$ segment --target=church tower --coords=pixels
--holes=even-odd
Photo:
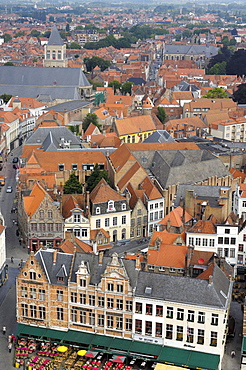
[[[44,67],[67,67],[66,50],[66,45],[64,44],[58,31],[56,25],[54,25],[51,32],[48,42],[44,49],[45,53],[44,58]]]

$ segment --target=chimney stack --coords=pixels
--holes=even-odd
[[[102,251],[100,251],[99,254],[99,263],[98,261],[99,265],[102,265],[103,261],[104,252]]]
[[[136,260],[135,269],[139,271],[140,269],[141,271],[141,267],[140,256],[139,254],[137,255],[136,256]]]
[[[55,265],[56,264],[58,251],[56,248],[53,253],[53,265]]]

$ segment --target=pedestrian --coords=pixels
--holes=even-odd
[[[6,326],[3,326],[2,331],[4,336],[6,333]]]
[[[8,346],[9,353],[11,353],[12,347],[12,343],[9,343]]]
[[[14,257],[12,255],[11,259],[11,263],[15,262],[14,261]]]
[[[8,337],[8,343],[11,343],[12,342],[12,338],[10,334]]]
[[[11,342],[14,343],[15,339],[15,335],[13,333],[11,336]]]
[[[231,351],[231,357],[234,358],[235,356],[235,351]]]

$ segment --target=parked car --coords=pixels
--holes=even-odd
[[[12,186],[8,186],[6,190],[6,193],[12,193],[13,189],[12,190]]]

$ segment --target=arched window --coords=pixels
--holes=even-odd
[[[48,218],[51,219],[53,218],[53,212],[50,210],[48,210]]]
[[[45,211],[41,210],[39,212],[39,218],[43,219],[44,217],[44,212]]]
[[[115,211],[114,202],[115,201],[109,200],[108,203],[108,207],[107,211]]]
[[[52,59],[56,59],[56,53],[54,49],[52,52]]]
[[[96,214],[100,214],[100,207],[96,207]]]
[[[124,229],[126,228],[122,229],[121,239],[124,240],[122,239],[126,239],[126,229]]]
[[[122,210],[126,210],[126,204],[124,202],[122,205]]]

